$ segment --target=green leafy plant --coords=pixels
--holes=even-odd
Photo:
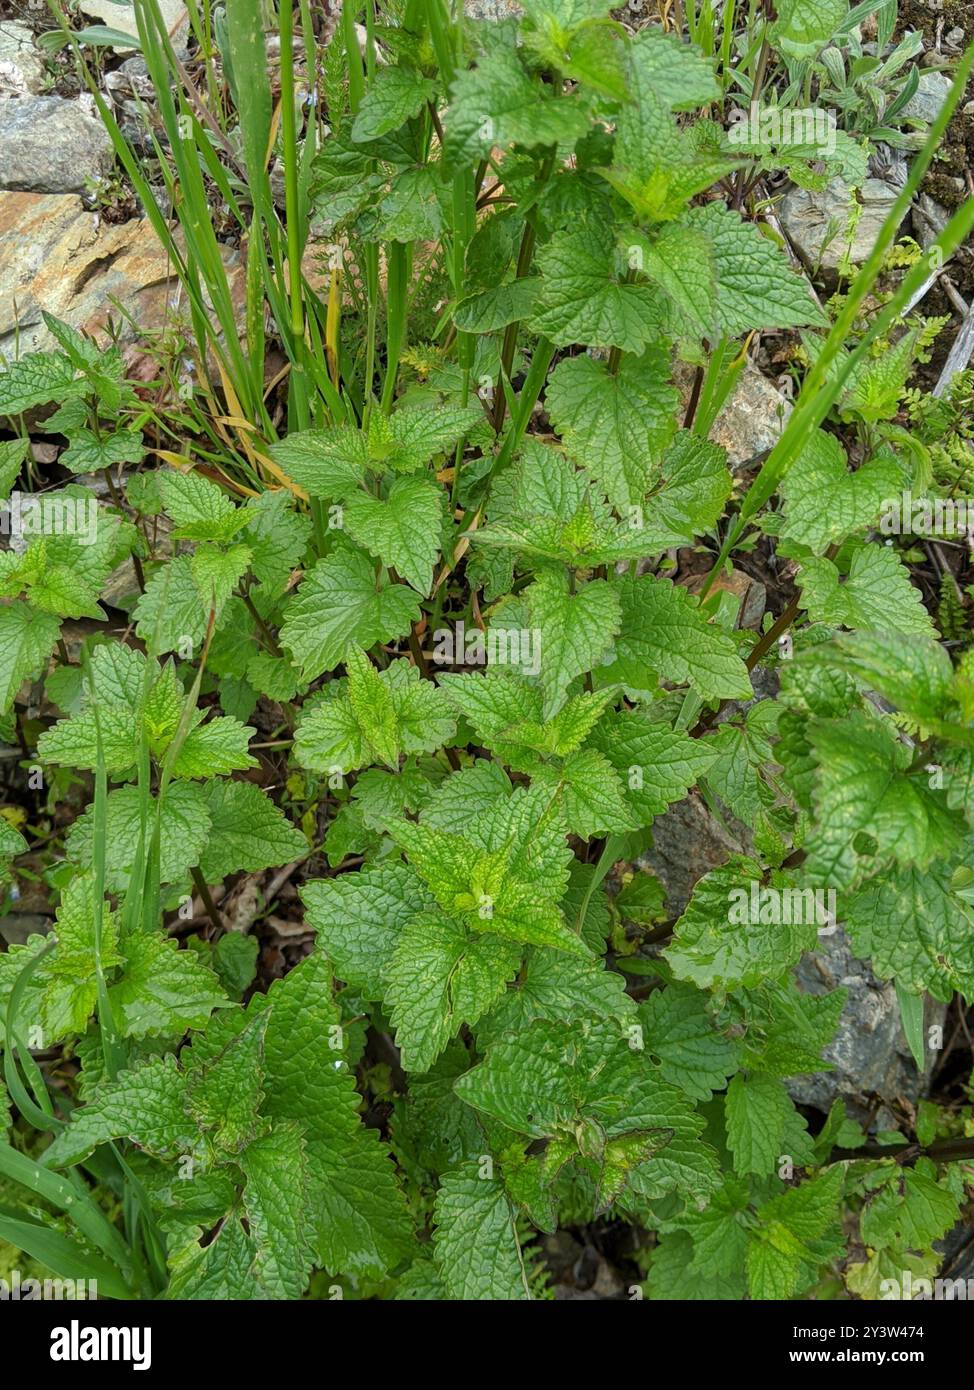
[[[916,1062],[926,1065],[925,1000],[974,1002],[971,876],[974,672],[952,660],[902,556],[875,534],[886,500],[917,479],[888,429],[930,334],[900,317],[927,264],[865,314],[899,221],[896,210],[831,321],[766,227],[748,219],[734,195],[762,158],[727,146],[716,125],[731,37],[694,24],[699,46],[649,25],[632,36],[600,1],[530,0],[520,22],[461,24],[438,0],[366,12],[362,47],[351,5],[319,58],[328,129],[320,138],[294,97],[292,9],[280,8],[284,217],[267,191],[273,105],[258,5],[231,6],[223,37],[251,196],[236,203],[252,249],[251,310],[269,303],[288,364],[281,412],[264,384],[262,312],[244,351],[221,316],[210,227],[186,211],[228,176],[188,96],[167,87],[169,52],[151,3],[138,7],[142,46],[169,120],[189,113],[192,136],[169,131],[168,182],[179,172],[200,345],[220,348],[224,425],[243,411],[244,462],[158,447],[166,416],[143,416],[117,356],[50,321],[60,350],[26,356],[0,375],[0,410],[18,429],[0,457],[8,491],[27,470],[22,414],[54,401],[68,470],[110,478],[107,498],[88,476],[60,491],[95,508],[95,540],[32,529],[0,565],[0,680],[36,792],[26,838],[0,820],[0,858],[14,880],[28,859],[60,901],[52,929],[0,954],[3,1062],[0,1237],[59,1276],[96,1278],[107,1296],[296,1299],[325,1286],[355,1298],[528,1299],[550,1293],[537,1238],[564,1225],[622,1222],[633,1228],[632,1282],[650,1298],[877,1297],[905,1271],[929,1273],[971,1187],[970,1106],[926,1106],[872,1132],[838,1100],[825,1118],[796,1103],[789,1081],[822,1070],[848,994],[801,990],[794,967],[842,925],[854,954],[895,987]],[[710,431],[755,330],[789,333],[807,371],[794,410],[771,454],[734,474]],[[745,849],[699,874],[685,903],[642,860],[658,822],[687,797],[745,828]],[[730,558],[761,543],[790,565],[794,592],[758,630],[742,624]],[[294,876],[308,949],[262,951],[275,899]],[[326,304],[298,274],[312,216],[325,222],[331,257]],[[902,194],[909,202],[974,62],[972,49]],[[816,43],[780,5],[775,41],[798,56]],[[693,592],[673,571],[674,550],[705,556],[707,579]],[[936,243],[949,256],[974,223],[967,203]],[[680,358],[697,371],[688,406],[673,381]]]

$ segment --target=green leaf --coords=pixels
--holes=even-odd
[[[116,1080],[102,1085],[94,1098],[74,1112],[71,1121],[44,1153],[45,1166],[54,1168],[70,1166],[86,1159],[99,1145],[126,1137],[140,1148],[157,1157],[170,1160],[192,1152],[197,1132],[196,1125],[184,1110],[185,1080],[179,1071],[174,1056],[149,1061],[138,1069],[122,1072]]]
[[[16,601],[0,606],[0,714],[6,714],[12,707],[17,694],[23,682],[42,673],[56,644],[60,630],[60,622],[52,614],[39,612],[25,603]]]
[[[648,576],[618,581],[622,613],[622,628],[616,644],[616,660],[598,672],[600,683],[621,682],[636,689],[653,689],[658,679],[689,684],[705,699],[752,698],[751,682],[744,663],[738,655],[732,638],[708,621],[688,591],[666,580]]]
[[[783,252],[755,226],[719,202],[691,209],[685,216],[685,226],[708,239],[712,248],[717,274],[717,316],[724,335],[735,337],[759,327],[766,329],[804,325],[827,326],[828,320],[816,304],[805,277],[791,269]]]
[[[395,1172],[376,1131],[362,1125],[354,1076],[341,1056],[341,1016],[333,1000],[330,970],[324,956],[316,952],[269,989],[270,1014],[264,1040],[265,1112],[274,1122],[293,1120],[304,1129],[310,1197],[307,1207],[314,1223],[318,1262],[331,1272],[377,1275],[410,1255],[415,1249],[410,1221],[395,1179]]]
[[[847,471],[845,452],[836,437],[820,429],[809,436],[795,462],[781,484],[781,493],[785,506],[785,522],[781,536],[809,547],[816,554],[821,554],[831,545],[874,523],[880,514],[884,501],[896,493],[901,485],[901,470],[889,455],[881,454],[867,460],[853,473]]]
[[[0,442],[0,499],[7,499],[27,457],[30,441],[27,437]],[[0,386],[2,386],[3,377],[0,377]]]
[[[460,438],[484,419],[480,406],[462,407],[422,404],[400,409],[387,416],[374,411],[365,431],[346,426],[297,433],[270,447],[272,455],[297,484],[313,495],[343,502],[354,495],[368,472],[410,474],[422,469],[434,456],[452,450]]]
[[[425,1072],[463,1024],[473,1025],[494,1002],[520,966],[521,951],[515,944],[479,933],[470,933],[462,924],[441,915],[426,915],[415,918],[400,932],[385,971],[386,999],[405,1070]]]
[[[655,990],[640,1008],[639,1015],[644,1031],[645,1046],[651,1055],[659,1058],[662,1077],[695,1099],[708,1101],[712,1094],[723,1089],[727,1079],[739,1065],[740,1049],[738,1044],[719,1030],[708,1013],[706,994],[691,986],[675,981],[662,989]]]
[[[855,711],[841,721],[811,721],[807,731],[819,765],[813,791],[816,825],[807,842],[807,870],[814,880],[835,887],[852,886],[864,869],[877,868],[893,859],[902,866],[924,868],[935,859],[947,856],[958,842],[960,825],[947,809],[943,796],[930,789],[926,771],[910,772],[911,750],[893,736],[892,732],[878,720]]]
[[[589,950],[565,922],[557,904],[567,884],[566,864],[570,856],[558,814],[543,788],[516,791],[507,803],[495,803],[468,825],[466,837],[403,821],[391,828],[392,837],[407,853],[410,861],[442,909],[476,932],[485,932],[526,944],[547,945],[587,957]]]
[[[384,671],[377,671],[363,654],[351,651],[347,658],[348,682],[330,682],[324,697],[302,713],[295,732],[295,755],[301,766],[323,773],[347,772],[378,761],[397,769],[401,755],[433,751],[453,737],[456,727],[445,696],[406,659],[395,660]]]
[[[894,1247],[897,1251],[926,1250],[943,1237],[961,1217],[956,1196],[930,1176],[915,1169],[907,1168],[893,1174],[865,1206],[861,1218],[861,1232],[864,1243],[876,1249]]]
[[[627,352],[640,353],[660,336],[664,320],[663,304],[654,288],[626,280],[618,264],[611,229],[601,224],[586,224],[574,230],[556,233],[537,256],[542,276],[538,302],[527,326],[560,346],[581,343],[593,346],[617,347]]]
[[[526,592],[532,623],[539,631],[541,660],[540,681],[544,697],[542,716],[547,721],[565,704],[569,687],[577,677],[591,670],[610,645],[620,626],[619,596],[606,580],[593,580],[583,585],[574,593],[569,592],[567,576],[543,575]]]
[[[443,491],[430,481],[407,477],[394,480],[387,499],[381,500],[356,491],[348,500],[344,509],[344,526],[355,541],[396,572],[422,594],[428,595],[432,584],[433,569],[440,550],[440,534],[443,515]]]
[[[206,785],[205,800],[211,823],[199,866],[204,877],[209,883],[216,883],[231,873],[239,871],[256,872],[264,868],[284,865],[307,854],[309,845],[303,834],[291,824],[263,789],[250,782],[214,780]]]
[[[160,832],[160,878],[165,883],[177,882],[200,861],[208,839],[211,823],[203,788],[192,782],[175,782],[168,786],[161,811]],[[130,785],[112,790],[107,799],[106,886],[112,891],[122,891],[127,885],[129,872],[135,861],[139,845],[141,819],[139,787]],[[83,867],[89,867],[93,861],[94,809],[90,808],[71,825],[66,841],[68,856]],[[158,801],[151,799],[147,835],[151,836]]]
[[[630,49],[631,59],[641,78],[670,109],[675,111],[694,110],[720,98],[720,89],[714,76],[713,63],[696,44],[684,42],[676,33],[665,33],[654,25],[646,25],[632,37]]]
[[[245,1177],[244,1202],[251,1237],[256,1248],[254,1272],[264,1298],[297,1300],[303,1297],[313,1267],[314,1247],[309,1234],[307,1161],[301,1127],[295,1123],[281,1122],[269,1133],[253,1140],[239,1157],[239,1165]]]
[[[510,41],[500,36],[479,56],[475,67],[460,73],[450,88],[450,104],[445,121],[445,154],[451,163],[469,165],[489,157],[494,147],[518,144],[531,148],[573,141],[589,127],[585,107],[577,98],[553,95],[552,87],[527,73]]]
[[[150,926],[127,935],[122,944],[125,965],[120,978],[110,986],[108,993],[113,1013],[124,1036],[132,1038],[158,1037],[179,1038],[189,1028],[202,1028],[214,1010],[225,1007],[228,1001],[216,977],[194,951],[179,948],[179,944]]]
[[[562,359],[551,374],[546,393],[546,406],[569,454],[602,485],[611,503],[621,507],[642,503],[656,475],[660,454],[673,432],[679,393],[669,383],[669,360],[662,347],[652,346],[640,357],[624,357],[617,374],[610,374],[607,365],[586,355]]]
[[[338,665],[350,645],[366,650],[376,643],[403,636],[420,616],[419,596],[405,585],[395,584],[381,576],[377,579],[366,556],[344,544],[316,564],[304,580],[298,593],[289,601],[280,635],[283,646],[288,650],[307,681]]]
[[[434,1207],[434,1240],[435,1262],[451,1298],[469,1301],[487,1301],[528,1300],[530,1294],[515,1227],[514,1213],[502,1182],[498,1177],[482,1177],[477,1162],[472,1162],[443,1175]]]
[[[41,1011],[46,1035],[52,1040],[83,1034],[94,1011],[97,997],[97,983],[93,968],[95,953],[94,886],[91,874],[76,876],[65,889],[58,910],[55,930],[59,941],[54,955],[43,969],[44,990],[41,1002]],[[108,975],[119,963],[117,915],[105,909],[103,913],[100,957],[103,970]]]
[[[306,883],[302,890],[309,926],[316,931],[318,949],[333,962],[338,976],[369,999],[379,1000],[384,992],[384,969],[405,926],[419,915],[435,911],[435,901],[416,873],[405,865],[396,863],[377,868]]]
[[[191,730],[180,748],[171,768],[172,776],[182,778],[209,778],[257,766],[257,759],[246,751],[254,731],[251,727],[243,725],[235,718],[217,716]]]
[[[40,405],[74,399],[83,394],[88,384],[84,378],[78,378],[76,366],[62,353],[53,351],[29,353],[13,362],[0,373],[0,415],[15,416]]]
[[[476,1029],[478,1045],[483,1048],[506,1035],[520,1032],[536,1019],[555,1020],[566,1017],[617,1020],[624,1029],[636,1018],[636,1006],[625,992],[625,981],[619,973],[605,968],[600,961],[582,959],[545,948],[531,948],[513,985],[479,1022]]]
[[[893,977],[903,989],[913,994],[926,990],[942,1001],[949,1001],[956,989],[968,999],[974,997],[974,917],[969,906],[952,891],[950,869],[936,864],[924,872],[912,867],[894,870],[870,880],[844,903],[844,918],[857,953],[871,962],[875,974],[883,979]]]
[[[208,1058],[203,1066],[189,1076],[186,1098],[188,1111],[215,1150],[224,1155],[237,1155],[257,1137],[261,1122],[257,1113],[263,1096],[263,1046],[268,1017],[266,1010],[259,1012],[232,1035],[218,1054]]]
[[[351,139],[358,143],[369,141],[395,130],[417,114],[432,97],[436,88],[433,82],[406,68],[397,65],[378,69],[362,100],[351,128]]]
[[[458,1081],[456,1091],[465,1102],[531,1139],[558,1138],[565,1141],[583,1162],[592,1163],[600,1173],[611,1141],[628,1135],[648,1146],[627,1179],[642,1195],[661,1195],[682,1183],[699,1193],[710,1193],[716,1184],[713,1154],[698,1139],[703,1124],[683,1095],[660,1079],[658,1071],[633,1045],[620,1024],[581,1020],[571,1022],[537,1020],[521,1033],[497,1041],[488,1049],[486,1058]]]
[[[688,791],[712,766],[714,751],[703,741],[673,730],[664,724],[653,722],[648,711],[607,711],[590,738],[591,745],[601,751],[620,776],[624,787],[626,800],[638,825],[647,825],[671,803],[682,799]]]
[[[735,1170],[741,1174],[769,1175],[784,1161],[789,1160],[797,1165],[812,1160],[812,1148],[804,1120],[799,1115],[782,1081],[772,1077],[737,1072],[728,1086],[725,1108],[728,1145],[733,1155]]]
[[[881,545],[864,543],[855,547],[844,580],[836,564],[822,556],[802,561],[798,580],[802,593],[802,602],[812,620],[838,626],[929,637],[937,634],[923,605],[921,594],[910,582],[909,573],[894,550]]]
[[[60,454],[59,461],[74,474],[90,473],[111,468],[119,464],[140,462],[145,452],[142,433],[123,429],[110,434],[97,435],[87,428],[79,428],[72,432],[70,446]]]
[[[850,673],[906,713],[924,723],[937,721],[944,715],[949,705],[953,670],[949,655],[936,640],[890,633],[871,632],[840,634],[834,642],[815,647],[802,654],[800,662],[817,671],[839,669]]]
[[[782,0],[777,6],[777,21],[772,30],[773,41],[782,52],[794,58],[808,58],[816,54],[841,27],[848,13],[848,0]]]
[[[781,921],[782,912],[754,913],[751,908],[753,889],[760,886],[762,871],[759,865],[748,859],[736,858],[698,880],[687,908],[675,926],[673,940],[664,953],[677,978],[691,982],[698,987],[731,990],[754,987],[763,979],[776,977],[797,961],[803,950],[813,949],[817,938],[817,922]],[[774,876],[772,885],[778,893],[785,884],[781,876]]]

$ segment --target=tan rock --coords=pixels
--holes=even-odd
[[[733,390],[710,431],[710,439],[725,448],[731,468],[735,469],[774,446],[792,409],[791,403],[757,367],[748,359]],[[689,397],[694,372],[681,364],[676,373],[676,381],[681,390],[685,405]]]
[[[111,318],[120,328],[120,341],[132,341],[137,335],[117,305],[145,332],[160,332],[168,325],[188,322],[188,313],[180,285],[148,220],[138,218],[117,226],[101,222],[76,196],[21,193],[0,194],[0,352],[9,358],[54,344],[42,320],[42,310],[98,336]],[[226,255],[234,300],[243,312],[246,274],[237,254],[228,249]]]

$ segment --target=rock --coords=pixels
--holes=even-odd
[[[111,317],[120,327],[120,342],[131,342],[137,335],[110,300],[116,299],[143,330],[160,330],[170,319],[188,316],[182,307],[181,289],[149,221],[137,218],[120,225],[103,224],[75,195],[0,194],[0,352],[10,356],[54,345],[41,317],[42,309],[97,336]],[[238,253],[227,247],[225,254],[233,298],[242,322],[245,299],[245,270]]]
[[[475,20],[499,21],[511,18],[520,18],[524,12],[522,6],[515,0],[464,0],[464,13],[470,19]]]
[[[952,85],[948,77],[940,72],[925,72],[920,75],[918,89],[906,104],[897,117],[898,123],[908,119],[920,120],[930,125],[937,117],[945,102]]]
[[[692,794],[683,801],[670,806],[665,813],[654,821],[652,829],[653,845],[637,860],[639,867],[648,868],[658,875],[666,890],[666,915],[674,917],[682,915],[696,882],[707,873],[725,862],[732,854],[747,852],[747,845],[733,836],[712,814],[696,794]]]
[[[834,1070],[791,1079],[787,1085],[794,1101],[827,1112],[836,1098],[844,1098],[853,1117],[861,1121],[874,1110],[877,1097],[888,1107],[898,1099],[914,1102],[922,1095],[936,1054],[931,1051],[927,1075],[918,1072],[902,1030],[895,986],[891,981],[879,982],[867,965],[856,958],[841,926],[832,936],[820,936],[818,949],[804,955],[794,971],[800,989],[818,996],[843,985],[849,991],[834,1040],[823,1054]],[[944,1022],[945,1006],[927,1000],[925,1026]],[[895,1128],[895,1116],[885,1108],[875,1119],[879,1127]]]
[[[730,466],[736,468],[774,446],[792,409],[791,403],[752,361],[748,360],[738,379],[735,389],[716,419],[709,438],[726,449]],[[680,367],[677,373],[677,384],[683,393],[684,403],[688,402],[693,375]]]
[[[138,32],[134,4],[126,2],[120,3],[115,0],[82,0],[80,8],[84,14],[100,21],[107,26],[121,33],[137,36]],[[179,56],[185,53],[185,39],[188,32],[188,14],[183,0],[157,0],[168,33]],[[112,47],[115,52],[125,52],[135,45],[126,46],[121,43]]]
[[[25,912],[13,912],[0,917],[0,936],[8,946],[24,945],[31,935],[39,934],[46,935],[52,925],[52,918],[40,914]]]
[[[107,174],[113,164],[113,150],[109,135],[98,116],[92,113],[81,100],[70,101],[56,96],[27,96],[0,101],[0,150],[4,151],[0,165],[0,189],[45,193],[81,193],[95,180]]]
[[[855,225],[850,245],[847,231],[854,193],[842,179],[835,178],[821,191],[794,188],[783,198],[778,211],[783,228],[803,261],[811,270],[821,267],[835,271],[848,250],[849,260],[860,266],[873,248],[880,229],[897,197],[897,190],[883,180],[868,177],[860,191],[861,212]]]
[[[42,57],[34,45],[32,31],[24,25],[11,22],[0,23],[0,96],[35,94],[41,92],[46,79],[46,70]]]
[[[712,592],[726,591],[738,599],[740,605],[737,626],[742,629],[759,630],[767,603],[766,586],[743,571],[733,567],[729,575],[722,571],[712,582]],[[694,574],[678,582],[694,594],[698,594],[710,576],[707,571]]]
[[[937,238],[944,229],[950,217],[948,210],[927,194],[921,193],[915,203],[912,212],[915,235],[921,246],[925,249]]]

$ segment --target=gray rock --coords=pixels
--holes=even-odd
[[[511,18],[520,18],[524,12],[522,6],[515,0],[464,0],[464,10],[466,17],[475,21],[483,21],[496,22]]]
[[[0,188],[18,191],[48,193],[82,193],[92,180],[105,176],[112,166],[113,154],[110,138],[100,119],[78,101],[69,101],[56,96],[34,96],[0,100],[0,148],[4,152],[0,167]]]
[[[674,917],[682,915],[696,882],[707,873],[725,862],[732,854],[746,852],[747,846],[743,839],[738,839],[716,819],[698,796],[693,793],[683,801],[670,806],[664,815],[655,820],[652,827],[653,845],[639,858],[638,865],[650,869],[658,875],[665,889],[667,914]]]
[[[876,1118],[880,1127],[893,1127],[894,1115],[885,1108],[899,1099],[915,1102],[925,1091],[936,1053],[930,1051],[927,1071],[920,1075],[903,1033],[895,987],[891,981],[879,982],[867,965],[856,958],[841,926],[832,936],[820,936],[818,950],[804,954],[794,973],[801,990],[818,996],[843,985],[849,991],[834,1040],[823,1052],[834,1070],[791,1079],[787,1085],[794,1101],[827,1112],[836,1098],[844,1099],[853,1117],[862,1121],[874,1110],[877,1098],[884,1103]],[[945,1006],[926,1000],[926,1026],[944,1022]]]
[[[925,250],[940,234],[945,228],[950,217],[949,211],[927,194],[922,192],[914,205],[912,215],[916,238]]]
[[[898,122],[908,119],[920,120],[928,124],[932,123],[940,113],[952,85],[948,77],[941,72],[926,72],[921,74],[917,91],[907,103],[897,118]]]
[[[0,96],[35,94],[41,91],[46,78],[44,61],[34,44],[32,31],[24,25],[11,22],[0,23]]]
[[[0,917],[0,936],[8,946],[23,945],[31,935],[47,933],[52,925],[52,918],[39,914],[26,912],[20,913],[14,912]]]
[[[126,0],[82,0],[80,8],[84,13],[122,34],[138,35],[134,5]],[[167,30],[174,43],[177,54],[181,56],[185,53],[185,41],[188,30],[188,15],[186,7],[181,0],[159,0],[159,7]],[[115,52],[129,51],[134,45],[120,44],[113,46]]]
[[[731,395],[715,421],[709,438],[726,449],[729,463],[734,469],[774,446],[792,409],[791,403],[752,361],[748,360]],[[693,376],[693,372],[681,366],[677,371],[676,381],[684,397],[684,405],[688,402]]]
[[[835,178],[821,191],[793,188],[783,199],[778,210],[782,226],[799,255],[808,267],[835,270],[846,253],[854,264],[859,265],[867,258],[875,243],[880,229],[897,197],[897,190],[885,181],[869,177],[858,195],[862,208],[849,242],[848,229],[855,194],[842,179]]]
[[[520,18],[524,12],[522,6],[515,0],[464,0],[464,12],[467,17],[474,20],[498,21],[510,18]]]

